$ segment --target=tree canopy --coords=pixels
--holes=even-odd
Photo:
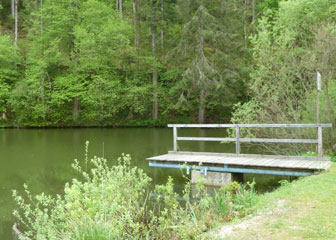
[[[335,67],[335,1],[309,0],[261,0],[190,1],[170,0],[131,1],[81,0],[62,1],[46,0],[33,1],[18,0],[4,3],[0,9],[1,30],[0,39],[0,98],[1,126],[132,126],[164,125],[169,122],[262,122],[266,123],[277,122],[335,122]],[[319,104],[321,118],[316,120],[316,71],[321,72],[323,81]],[[335,131],[331,131],[329,139],[335,138]]]

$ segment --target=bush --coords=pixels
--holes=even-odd
[[[43,193],[35,196],[31,195],[25,184],[26,198],[21,197],[14,189],[13,196],[20,210],[15,210],[14,215],[21,224],[26,236],[33,239],[79,239],[83,240],[132,239],[194,239],[209,228],[213,223],[227,219],[228,220],[235,216],[244,216],[253,205],[255,197],[254,183],[249,185],[249,190],[237,183],[222,188],[212,196],[207,193],[205,187],[200,183],[196,188],[196,196],[200,201],[191,201],[191,184],[187,183],[183,191],[185,203],[177,200],[179,195],[174,191],[173,179],[169,178],[165,185],[157,185],[151,194],[158,197],[150,197],[150,190],[151,178],[146,175],[142,169],[130,166],[131,156],[123,154],[117,166],[108,167],[106,159],[95,157],[89,161],[86,153],[83,167],[76,159],[72,167],[82,175],[82,180],[73,179],[71,183],[65,185],[63,197],[59,195],[53,197]]]

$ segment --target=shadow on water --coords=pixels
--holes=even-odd
[[[0,150],[1,154],[0,183],[0,239],[12,239],[12,232],[11,228],[14,220],[11,214],[15,206],[11,191],[16,188],[22,194],[24,182],[28,184],[29,188],[33,194],[44,192],[48,194],[63,194],[64,184],[77,176],[70,166],[74,159],[84,161],[85,141],[90,141],[89,157],[98,156],[103,156],[108,159],[109,164],[117,164],[117,159],[123,153],[131,154],[132,159],[132,165],[142,168],[153,180],[152,185],[166,183],[169,175],[173,177],[177,192],[182,192],[183,187],[186,180],[181,174],[181,170],[173,169],[151,168],[145,159],[149,157],[164,154],[173,148],[173,138],[171,129],[163,128],[122,128],[118,129],[110,128],[92,128],[88,129],[0,129]],[[235,152],[235,144],[223,144],[216,142],[179,142],[180,149],[186,151],[219,152]],[[255,177],[257,191],[261,192],[270,191],[279,185],[277,181],[288,178],[257,175],[245,175],[245,181],[251,181]],[[178,132],[180,136],[218,137],[226,136],[226,129],[184,129]],[[242,151],[246,153],[251,152],[242,145]]]

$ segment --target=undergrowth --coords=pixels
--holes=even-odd
[[[29,191],[28,187],[24,184],[25,192],[24,198],[14,190],[13,195],[18,207],[13,214],[20,224],[20,228],[28,238],[39,240],[44,239],[104,240],[113,239],[198,239],[201,233],[208,230],[217,223],[248,215],[255,203],[256,195],[254,188],[254,182],[244,185],[234,182],[230,185],[221,188],[213,194],[209,194],[201,181],[195,187],[193,194],[190,182],[186,183],[183,192],[184,202],[178,201],[179,195],[175,192],[173,179],[169,177],[165,185],[156,185],[153,191],[149,191],[152,180],[142,169],[130,166],[131,160],[130,156],[124,154],[118,160],[118,165],[109,167],[106,159],[97,157],[89,160],[87,152],[88,146],[88,141],[83,165],[76,159],[72,166],[82,177],[66,184],[64,190],[64,195],[51,196],[44,193],[34,196]],[[200,201],[192,201],[192,198],[198,198]]]
[[[335,153],[331,152],[328,153],[323,155],[325,156],[323,157],[330,157],[330,158],[332,162],[336,162],[336,157]],[[303,156],[312,157],[316,157],[318,156],[316,152],[307,152],[301,155]]]

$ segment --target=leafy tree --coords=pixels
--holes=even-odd
[[[327,25],[332,22],[335,16],[335,1],[326,2],[317,0],[311,1],[298,0],[281,2],[279,6],[279,11],[275,12],[271,10],[265,11],[265,15],[258,23],[258,34],[252,39],[253,49],[253,59],[254,65],[248,85],[251,101],[244,104],[238,104],[232,118],[232,122],[298,123],[303,122],[316,122],[314,98],[316,94],[316,70],[323,71],[322,75],[326,75],[325,84],[329,86],[325,86],[322,95],[326,96],[331,93],[329,88],[333,74],[331,62],[333,58],[328,52],[333,48],[333,33],[327,28],[322,28],[319,34],[314,33],[323,25]],[[327,105],[332,103],[330,96],[328,101],[323,100],[321,104],[325,104],[322,109],[328,109]],[[326,116],[331,116],[323,120],[332,121],[333,112],[328,110]],[[287,131],[279,134],[298,136],[296,134]],[[300,135],[314,135],[314,132],[301,132]],[[327,141],[331,142],[336,134],[332,133]],[[259,130],[259,134],[267,135],[272,134]],[[325,41],[321,41],[321,35],[326,37]],[[301,147],[293,145],[295,150]],[[277,151],[282,151],[280,144]]]
[[[19,76],[19,72],[18,65],[20,62],[20,58],[18,54],[16,54],[17,48],[13,43],[9,36],[0,34],[0,111],[2,114],[2,119],[7,121],[7,113],[9,110],[8,105],[8,101],[10,97],[10,92],[16,83]]]
[[[270,11],[268,22],[272,25],[279,8],[277,0],[243,0],[205,1],[151,0],[147,1],[135,0],[130,1],[86,0],[60,0],[16,1],[2,2],[3,9],[0,18],[3,23],[2,32],[11,34],[14,42],[18,43],[16,51],[17,57],[26,60],[20,65],[21,76],[13,82],[6,80],[10,87],[5,87],[6,111],[10,114],[9,125],[48,126],[92,125],[137,124],[163,124],[167,121],[183,121],[216,122],[228,120],[233,105],[238,101],[246,102],[245,83],[249,78],[251,57],[249,51],[251,45],[248,36],[257,32],[256,25],[259,16]],[[14,14],[17,5],[18,14]]]
[[[90,0],[82,5],[81,11],[79,16],[80,22],[74,29],[75,44],[73,56],[76,60],[73,66],[73,72],[77,74],[79,86],[76,89],[84,89],[79,93],[80,98],[88,112],[91,118],[103,120],[111,118],[123,107],[121,103],[124,90],[122,75],[128,69],[127,62],[132,60],[133,50],[130,43],[131,26],[125,21],[120,19],[117,12],[103,3],[94,0]]]

